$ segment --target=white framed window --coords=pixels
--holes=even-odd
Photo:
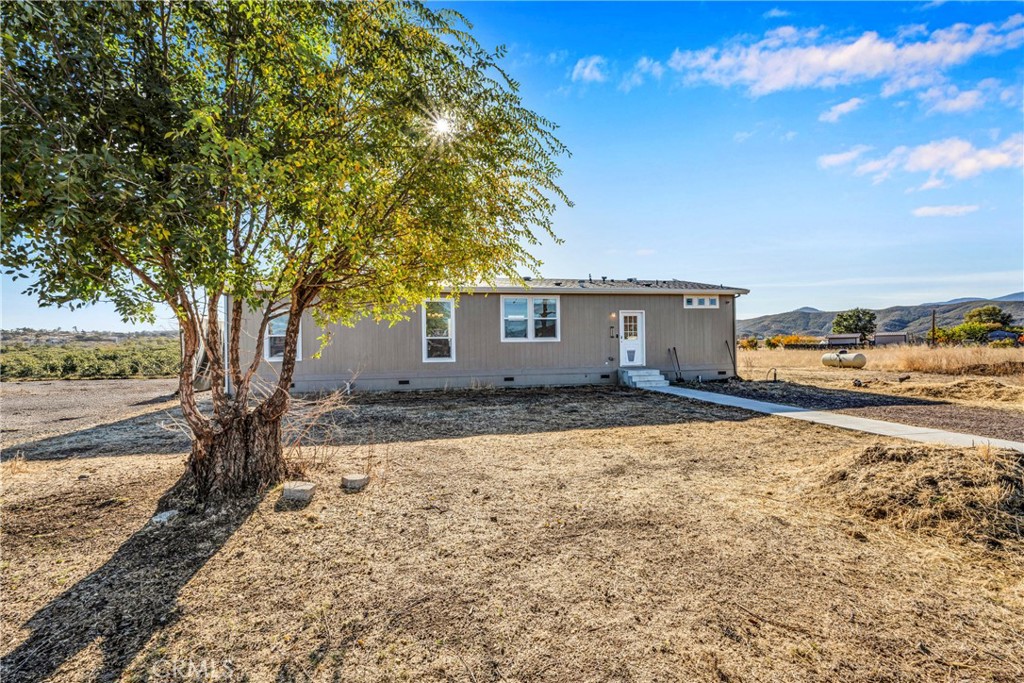
[[[719,304],[720,298],[716,295],[688,295],[684,297],[684,308],[711,308],[715,309],[719,308]]]
[[[452,299],[427,300],[422,306],[423,338],[423,362],[455,362],[455,330],[454,303]]]
[[[287,314],[270,320],[266,328],[264,343],[264,359],[271,362],[280,362],[284,359],[285,337],[289,318]],[[301,322],[296,341],[296,361],[302,361],[301,342]]]
[[[501,297],[501,342],[560,342],[560,296],[542,295],[531,296],[507,295]]]

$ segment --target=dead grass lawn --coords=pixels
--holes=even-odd
[[[1021,548],[1012,539],[998,548],[927,527],[910,529],[864,515],[835,490],[836,472],[849,469],[873,446],[901,447],[901,442],[647,394],[612,389],[368,399],[353,408],[348,444],[335,447],[311,475],[320,490],[305,510],[282,507],[274,491],[250,513],[145,526],[158,496],[180,472],[181,456],[128,456],[18,463],[17,472],[5,472],[2,496],[4,554],[0,642],[10,680],[157,680],[191,680],[200,668],[229,680],[272,681],[651,681],[658,680],[915,681],[938,680],[1017,681],[1024,677],[1024,571]],[[341,494],[340,474],[363,468],[375,475],[362,494]]]

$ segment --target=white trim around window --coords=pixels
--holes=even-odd
[[[455,311],[455,306],[452,298],[426,300],[421,307],[422,362],[426,363],[445,362],[456,362]]]
[[[684,308],[696,308],[715,309],[719,308],[720,302],[720,298],[718,295],[699,294],[695,295],[686,295],[684,298]]]
[[[269,362],[282,362],[284,355],[285,334],[288,322],[290,316],[286,314],[269,320],[266,328],[263,347],[265,360]],[[302,339],[302,330],[300,322],[296,343],[296,361],[302,361],[301,343]]]
[[[502,295],[500,302],[500,338],[502,342],[559,342],[561,328],[560,319],[561,315],[560,297],[556,295]]]

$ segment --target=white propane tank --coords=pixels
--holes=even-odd
[[[862,353],[855,353],[838,352],[834,353],[827,353],[822,356],[821,361],[825,366],[832,367],[839,367],[862,368],[866,365],[867,358]]]

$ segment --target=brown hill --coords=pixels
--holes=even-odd
[[[925,335],[930,328],[932,311],[936,311],[938,327],[949,327],[962,323],[964,315],[975,308],[987,305],[996,305],[1013,316],[1016,325],[1024,325],[1024,301],[971,300],[953,303],[933,305],[899,306],[876,310],[878,332],[906,332],[912,335]],[[737,333],[739,337],[747,336],[768,337],[776,335],[796,334],[811,336],[822,336],[831,332],[832,322],[838,312],[799,309],[794,311],[737,321]]]

